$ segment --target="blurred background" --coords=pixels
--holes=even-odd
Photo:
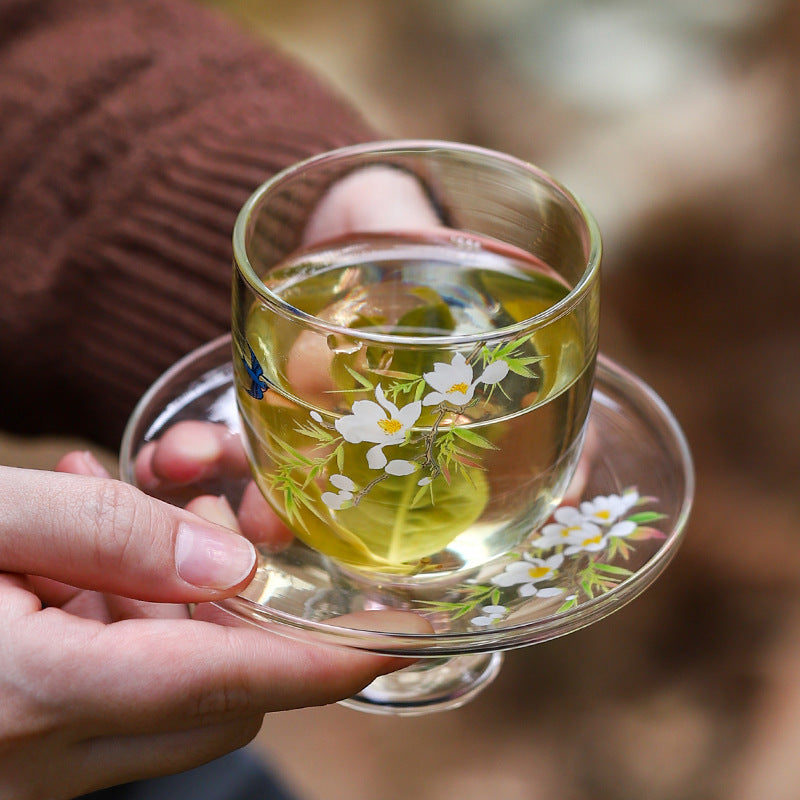
[[[499,678],[479,699],[459,711],[413,719],[372,718],[337,706],[270,715],[254,745],[307,800],[424,800],[494,798],[501,800],[691,800],[800,798],[800,357],[800,3],[781,0],[410,0],[202,0],[307,63],[355,103],[386,136],[453,139],[494,148],[538,163],[581,196],[597,216],[605,241],[601,348],[649,382],[673,410],[690,438],[698,474],[697,499],[684,546],[668,572],[645,595],[609,619],[564,639],[509,653]],[[3,459],[11,447],[14,464],[49,467],[68,442],[36,441],[17,454],[14,440],[2,440]]]

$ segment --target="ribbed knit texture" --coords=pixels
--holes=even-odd
[[[147,386],[176,359],[227,329],[230,321],[231,232],[237,212],[250,193],[271,174],[307,155],[376,136],[359,116],[309,73],[189,0],[0,0],[0,427],[19,432],[61,432],[88,436],[115,448],[128,415]]]

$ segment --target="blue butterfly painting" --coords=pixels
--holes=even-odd
[[[249,395],[258,400],[262,399],[269,387],[263,373],[263,369],[260,364],[251,346],[247,343],[250,354],[250,363],[242,356],[242,360],[251,382],[250,388],[246,390]]]

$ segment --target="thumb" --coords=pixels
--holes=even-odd
[[[191,513],[152,498],[126,483],[105,478],[5,467],[0,467],[0,571],[39,575],[83,588],[157,602],[201,602],[235,594],[254,576],[256,552],[249,540],[223,527],[211,523]]]

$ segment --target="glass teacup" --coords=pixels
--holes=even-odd
[[[345,148],[300,163],[263,184],[244,206],[234,230],[233,358],[238,407],[255,480],[270,504],[300,540],[346,569],[376,581],[417,582],[480,566],[515,547],[552,514],[567,489],[580,455],[591,397],[597,348],[600,239],[595,221],[577,198],[539,169],[509,156],[466,145],[425,141],[375,143]]]

